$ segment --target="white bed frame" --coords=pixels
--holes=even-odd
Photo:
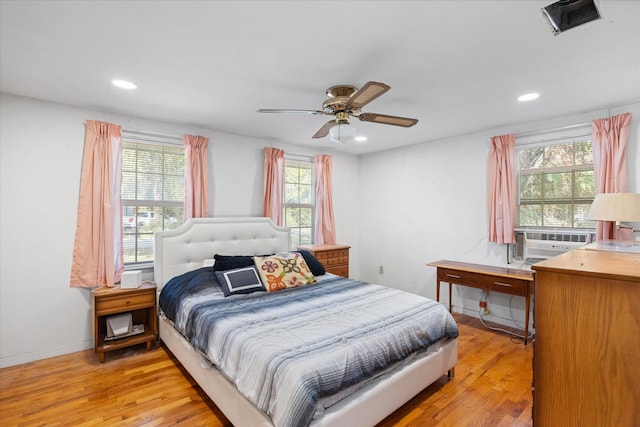
[[[203,266],[204,259],[212,259],[215,254],[234,255],[258,255],[281,252],[290,250],[290,234],[287,228],[277,226],[268,218],[258,217],[206,218],[190,219],[179,229],[155,233],[155,254],[154,277],[159,292],[171,278]],[[457,340],[449,339],[431,346],[427,354],[415,360],[398,370],[362,388],[349,397],[328,408],[324,416],[311,424],[315,427],[373,426],[392,413],[429,385],[448,373],[451,378],[457,359]],[[217,370],[206,363],[202,357],[170,323],[161,316],[159,323],[160,339],[231,422],[235,427],[273,427],[272,420],[240,394],[232,383]]]

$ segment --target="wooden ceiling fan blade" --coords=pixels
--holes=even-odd
[[[336,126],[337,123],[336,120],[331,120],[326,123],[313,135],[312,139],[322,138],[328,135],[329,131],[332,127]]]
[[[355,110],[361,109],[364,106],[388,91],[390,88],[390,86],[379,82],[369,81],[353,95],[347,102],[347,106],[348,106]]]
[[[374,113],[362,113],[357,116],[361,121],[392,125],[406,127],[410,127],[414,125],[418,122],[418,119],[415,119],[403,117],[386,115]]]
[[[325,114],[324,111],[318,110],[307,110],[287,109],[258,109],[257,112],[264,113],[275,113],[298,114],[311,114],[315,115],[320,114]]]

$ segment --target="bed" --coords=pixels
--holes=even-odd
[[[216,277],[208,271],[208,264],[215,254],[234,256],[257,256],[290,252],[290,235],[287,228],[276,226],[270,219],[259,217],[235,218],[201,218],[188,220],[180,229],[156,233],[154,277],[158,290],[160,308],[159,331],[161,341],[174,355],[216,405],[236,427],[309,425],[313,427],[346,426],[374,426],[444,374],[452,377],[457,358],[457,326],[446,309],[433,301],[395,290],[327,274],[313,278],[317,283],[275,292],[258,292],[219,298],[217,287],[200,285],[197,296],[187,295],[186,300],[192,302],[175,308],[169,303],[177,292],[189,288],[192,277]],[[375,367],[366,368],[359,351],[350,350],[351,340],[340,331],[323,332],[319,325],[346,323],[347,317],[367,323],[370,312],[384,310],[388,303],[375,307],[377,297],[381,302],[390,299],[411,307],[404,312],[413,311],[430,319],[436,329],[443,330],[446,336],[434,337],[426,346],[424,334],[411,333],[412,339],[402,338],[399,349],[385,342],[381,347],[388,347],[385,355],[372,357]],[[278,353],[277,344],[262,345],[262,339],[283,330],[285,343],[306,340],[298,345],[287,345],[282,354],[276,354],[261,368],[261,355],[248,358],[247,353],[238,353],[248,347],[269,348]],[[318,353],[329,354],[343,366],[344,372],[357,372],[366,378],[356,381],[342,373],[328,376],[305,358],[316,357]],[[269,325],[257,317],[259,312],[278,320],[278,327],[259,333],[252,327],[227,326],[240,307],[252,307],[238,316],[247,325]],[[372,298],[366,305],[375,309],[358,308],[335,312],[341,302],[357,304]],[[203,332],[200,321],[206,318],[215,320],[214,332]],[[292,351],[313,346],[313,356],[291,356]],[[365,324],[360,324],[357,335],[371,335],[376,341],[379,328],[363,332]],[[401,321],[389,321],[397,335],[399,326],[411,325],[403,316]],[[295,320],[286,319],[270,309],[295,312]],[[311,407],[313,414],[293,407],[299,400]],[[302,304],[319,304],[325,298],[329,306],[300,309]],[[337,341],[338,347],[329,351],[324,348],[324,341]],[[267,372],[282,372],[290,365],[289,374],[269,378]],[[308,366],[320,376],[310,379],[311,375],[299,373]],[[261,392],[252,392],[251,380],[261,383]],[[237,343],[235,348],[216,349],[217,344]],[[197,331],[201,336],[186,339],[187,330]],[[310,312],[321,313],[318,321],[309,321]],[[318,383],[322,392],[305,393]],[[289,384],[294,377],[303,379],[304,384]],[[416,319],[413,328],[421,328],[425,321]],[[410,350],[417,340],[425,349]],[[263,398],[265,394],[275,396],[267,405]],[[239,338],[243,333],[252,338],[242,343]],[[361,311],[361,316],[339,315]],[[341,321],[332,321],[331,309]],[[200,320],[187,320],[186,312]],[[344,383],[336,389],[336,376]],[[429,308],[419,309],[417,299]],[[229,329],[223,337],[221,327]],[[227,353],[240,356],[226,358]],[[291,324],[298,319],[304,324]],[[203,311],[208,304],[212,310]],[[295,330],[305,331],[297,336]]]

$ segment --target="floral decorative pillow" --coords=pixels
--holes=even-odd
[[[262,257],[254,257],[254,262],[262,280],[266,287],[268,292],[274,292],[283,289],[316,283],[317,281],[300,253],[283,253],[275,255]]]

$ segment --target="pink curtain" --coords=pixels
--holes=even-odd
[[[283,226],[283,210],[284,176],[284,151],[276,148],[264,147],[264,190],[263,215],[272,219],[278,225]]]
[[[315,234],[314,244],[336,244],[336,235],[334,214],[332,198],[332,157],[329,155],[315,155],[314,162],[316,190]]]
[[[626,113],[606,119],[597,119],[592,122],[594,166],[596,194],[603,193],[628,192],[627,171],[627,160],[626,147],[631,121],[631,113]],[[631,230],[621,229],[617,231],[614,222],[598,221],[596,239],[601,240],[605,239],[626,240],[631,240]]]
[[[491,137],[492,147],[489,162],[489,241],[497,243],[515,243],[515,228],[516,180],[514,162],[515,164],[515,138],[513,134]]]
[[[185,221],[191,218],[208,217],[208,138],[202,136],[184,135],[183,140],[185,151],[185,193],[184,216]]]
[[[87,120],[77,216],[77,222],[70,281],[70,287],[83,287],[112,286],[119,281],[124,268],[122,240],[122,210],[120,193],[121,177],[121,153],[122,147],[121,126],[103,122]]]

